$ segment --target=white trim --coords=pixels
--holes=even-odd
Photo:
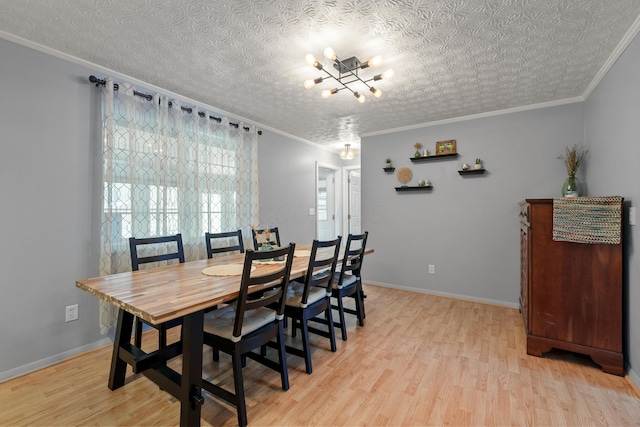
[[[41,369],[55,365],[68,358],[103,346],[108,344],[112,344],[112,341],[106,337],[98,341],[79,347],[36,361],[2,372],[0,372],[0,383],[34,372]]]
[[[416,129],[446,124],[478,119],[526,111],[545,108],[562,105],[581,102],[585,100],[581,95],[580,97],[570,98],[542,103],[487,112],[464,116],[457,117],[419,124],[383,130],[361,134],[360,137],[367,137]]]
[[[586,100],[588,97],[608,72],[622,54],[627,47],[636,36],[640,30],[640,16],[638,16],[631,27],[627,32],[600,69],[583,94],[582,97]]]
[[[338,233],[335,229],[335,221],[342,217],[343,207],[339,205],[338,201],[342,199],[342,195],[337,194],[338,189],[342,191],[341,186],[342,188],[341,177],[339,173],[341,167],[327,163],[316,161],[315,164],[315,184],[314,188],[315,222],[315,238],[318,239],[318,201],[319,179],[319,168],[329,169],[334,171],[334,178],[336,182],[334,184],[334,210],[333,215],[335,215],[334,226],[334,232]],[[342,229],[342,224],[340,224],[340,229]]]
[[[592,92],[635,37],[640,31],[640,15],[635,21],[582,94],[577,97],[511,108],[452,118],[419,124],[365,133],[361,134],[359,138],[386,134],[452,123],[526,111],[580,102],[584,102]],[[208,110],[212,110],[226,116],[255,126],[329,152],[336,151],[327,144],[319,144],[287,133],[255,121],[228,112],[155,86],[110,69],[28,40],[0,30],[0,37],[16,43],[82,66],[95,69],[102,73],[125,80],[135,85],[139,85],[171,96]]]
[[[253,125],[262,130],[267,130],[272,132],[298,141],[329,152],[335,152],[332,148],[327,145],[316,143],[287,133],[263,124],[209,105],[156,86],[127,75],[51,48],[39,44],[0,30],[0,37],[7,40],[35,50],[81,66],[94,69],[96,73],[106,75],[117,80],[123,80],[135,86],[147,88],[148,90],[155,91],[172,98],[178,99],[203,109],[215,112],[234,120],[240,121],[248,125]]]
[[[371,281],[363,278],[363,284],[367,285],[371,285],[395,289],[425,294],[446,297],[466,301],[475,302],[506,307],[510,308],[519,309],[518,303],[512,303],[503,301],[474,297],[458,294],[423,289],[403,286],[398,285]]]

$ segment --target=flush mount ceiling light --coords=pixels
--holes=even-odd
[[[341,159],[346,160],[351,160],[355,158],[355,151],[350,148],[350,144],[345,144],[344,148],[339,151],[339,155]]]
[[[388,70],[381,74],[375,75],[371,78],[366,80],[362,79],[358,74],[359,70],[382,64],[382,56],[377,56],[365,62],[360,61],[355,56],[343,60],[339,59],[332,48],[328,47],[324,51],[324,56],[333,62],[333,66],[338,72],[337,77],[325,69],[318,61],[313,54],[307,54],[305,59],[308,64],[327,74],[327,76],[314,79],[309,79],[304,82],[304,88],[310,89],[325,80],[332,79],[336,80],[341,87],[330,89],[326,89],[321,92],[322,98],[327,98],[344,89],[350,90],[360,103],[364,103],[366,99],[361,93],[349,86],[353,83],[360,82],[377,98],[381,98],[382,92],[368,83],[393,76],[393,70]]]

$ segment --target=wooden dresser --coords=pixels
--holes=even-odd
[[[543,353],[555,348],[588,355],[606,372],[624,376],[622,345],[622,244],[588,244],[553,241],[553,199],[527,199],[520,203],[521,273],[521,297],[520,304],[527,336],[527,354],[541,357]]]

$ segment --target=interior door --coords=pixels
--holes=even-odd
[[[349,170],[348,179],[348,213],[349,233],[354,234],[361,234],[361,177],[360,170],[354,170]]]
[[[336,171],[330,168],[319,166],[318,171],[316,205],[317,238],[320,240],[330,240],[337,238],[336,229]]]

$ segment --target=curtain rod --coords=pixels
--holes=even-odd
[[[89,76],[89,81],[97,86],[104,85],[106,80],[99,79],[93,75]],[[153,95],[147,94],[134,90],[134,95],[144,98],[150,101],[153,99]],[[191,114],[194,110],[192,108],[181,106],[181,109]],[[216,121],[220,123],[222,119],[214,116],[209,116],[209,118]],[[230,123],[228,124],[237,128],[239,127],[239,123]],[[112,85],[117,92],[119,86],[116,82]],[[205,117],[205,112],[200,112],[197,114],[201,117]],[[248,132],[251,129],[248,127],[243,127],[244,130]],[[258,129],[257,134],[262,136],[262,131]],[[172,102],[169,100],[169,106],[172,107]]]

